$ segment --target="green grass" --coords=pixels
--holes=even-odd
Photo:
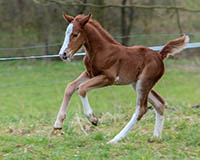
[[[165,122],[162,140],[149,144],[148,139],[152,137],[155,118],[154,111],[150,110],[128,135],[127,137],[115,145],[106,145],[106,142],[115,136],[126,124],[131,117],[135,107],[136,94],[130,86],[113,86],[96,90],[89,92],[89,99],[94,112],[98,116],[100,121],[99,126],[95,127],[89,123],[83,113],[81,102],[76,92],[72,98],[68,110],[67,118],[64,122],[64,127],[62,133],[58,135],[49,136],[62,100],[64,91],[67,83],[75,79],[85,69],[81,62],[66,63],[54,61],[23,61],[1,62],[0,65],[0,159],[6,159],[23,160],[31,159],[35,160],[44,159],[91,160],[112,159],[116,160],[127,159],[150,159],[154,160],[165,159],[196,159],[200,159],[200,108],[193,108],[194,105],[200,104],[200,59],[180,60],[171,60],[169,59],[165,61],[166,65],[166,72],[155,88],[167,101],[168,108],[165,113]],[[82,125],[87,134],[82,131],[80,125]]]

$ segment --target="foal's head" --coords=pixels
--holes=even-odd
[[[67,58],[72,58],[75,53],[79,50],[84,43],[85,41],[85,36],[83,30],[84,25],[88,22],[91,16],[91,14],[89,14],[86,16],[80,15],[74,18],[74,17],[64,14],[63,15],[63,16],[66,21],[70,23],[67,28],[65,34],[65,38],[62,46],[59,53],[60,57],[64,60],[69,59]]]

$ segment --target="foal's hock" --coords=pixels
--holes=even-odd
[[[154,132],[154,136],[161,138],[164,120],[165,101],[156,91],[152,89],[164,73],[164,65],[163,60],[170,54],[174,54],[182,50],[189,41],[189,37],[185,36],[168,42],[159,53],[143,46],[137,46],[129,47],[123,46],[113,39],[106,30],[103,29],[99,23],[91,18],[91,14],[87,15],[88,16],[80,15],[76,16],[75,18],[65,14],[62,14],[65,20],[70,23],[66,30],[64,41],[59,53],[61,59],[66,60],[72,58],[75,53],[83,46],[85,47],[86,55],[83,59],[86,70],[74,81],[67,85],[62,103],[54,125],[53,133],[55,133],[62,129],[63,120],[66,118],[66,110],[69,104],[70,98],[77,89],[82,102],[84,113],[92,124],[97,125],[98,120],[93,113],[88,100],[87,92],[93,89],[113,85],[124,85],[131,84],[137,93],[137,103],[135,112],[131,119],[121,132],[107,143],[115,143],[126,136],[133,127],[143,116],[148,111],[147,103],[150,102],[154,108],[156,115],[156,119]]]

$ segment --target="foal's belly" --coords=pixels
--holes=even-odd
[[[125,62],[127,63],[122,63],[118,71],[118,73],[115,79],[115,83],[113,84],[118,85],[125,85],[130,84],[136,82],[139,76],[142,71],[142,67],[141,65],[136,63],[137,62],[132,63],[129,61],[131,60],[127,61]]]
[[[115,85],[126,85],[134,83],[134,81],[128,80],[124,80],[123,78],[123,80],[118,77],[116,77],[114,84]]]
[[[125,74],[127,75],[123,74],[119,74],[115,79],[115,80],[114,84],[117,85],[126,85],[130,84],[135,83],[137,79],[135,75],[131,75],[130,73]]]

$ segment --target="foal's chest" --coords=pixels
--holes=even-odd
[[[84,58],[84,64],[86,68],[88,74],[90,78],[94,77],[100,74],[101,74],[101,72],[95,64],[93,59],[86,58],[88,57],[86,55]]]

